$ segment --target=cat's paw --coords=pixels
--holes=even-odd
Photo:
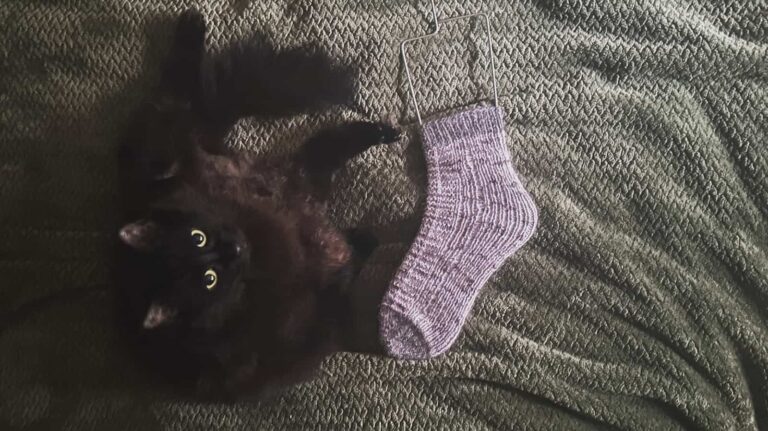
[[[402,130],[389,124],[383,123],[377,123],[376,127],[378,138],[378,143],[383,144],[391,144],[397,142],[402,138],[403,134]]]
[[[189,9],[180,14],[177,22],[176,33],[176,43],[186,46],[192,46],[201,45],[204,41],[206,30],[206,25],[203,15],[195,9]]]
[[[369,229],[357,228],[352,228],[345,232],[348,244],[352,247],[356,255],[362,259],[366,259],[372,255],[374,250],[378,247],[379,243],[378,238]]]

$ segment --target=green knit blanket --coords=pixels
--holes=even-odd
[[[349,118],[390,119],[408,127],[406,143],[371,150],[350,163],[336,179],[331,215],[340,226],[373,226],[382,243],[358,283],[361,300],[386,287],[416,232],[425,200],[424,160],[399,54],[399,39],[430,31],[429,1],[294,0],[104,1],[0,0],[0,429],[77,430],[269,430],[509,430],[513,429],[768,430],[768,4],[765,0],[626,0],[535,0],[437,1],[442,16],[479,11],[491,12],[499,77],[500,103],[505,109],[510,152],[542,215],[533,240],[505,264],[484,289],[456,346],[444,356],[427,362],[398,361],[370,353],[340,353],[327,360],[316,379],[267,400],[229,404],[194,403],[167,396],[126,356],[114,327],[108,268],[116,221],[115,148],[128,114],[153,84],[172,29],[171,17],[194,3],[207,16],[211,49],[260,31],[281,47],[311,42],[361,67],[361,88],[355,104],[326,114],[271,121],[244,120],[230,136],[232,146],[270,156],[288,154],[317,127]],[[423,111],[436,113],[488,97],[491,90],[481,21],[446,24],[441,34],[408,50]],[[376,331],[361,324],[358,329],[371,344]],[[375,303],[360,314],[375,315]]]

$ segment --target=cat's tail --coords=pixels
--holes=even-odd
[[[324,52],[304,46],[280,51],[265,43],[265,39],[258,36],[232,46],[218,55],[207,65],[203,86],[205,114],[218,127],[228,128],[240,118],[250,116],[264,116],[275,117],[314,112],[336,105],[351,103],[357,88],[357,71],[355,67],[336,63]]]

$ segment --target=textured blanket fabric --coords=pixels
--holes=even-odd
[[[288,153],[315,128],[340,119],[385,116],[413,125],[397,48],[399,39],[428,31],[428,2],[327,0],[76,1],[0,0],[0,411],[0,429],[128,430],[266,429],[478,429],[768,430],[768,4],[765,0],[717,1],[452,0],[438,2],[442,16],[482,10],[492,12],[502,100],[513,161],[540,209],[539,229],[528,245],[504,265],[483,290],[455,347],[439,359],[423,362],[398,361],[372,354],[342,353],[329,359],[316,379],[269,400],[230,405],[193,403],[164,395],[123,354],[113,327],[108,275],[109,251],[115,232],[115,149],[121,125],[154,78],[171,29],[167,18],[194,3],[208,16],[212,48],[259,31],[281,47],[312,42],[361,65],[362,86],[356,105],[321,116],[241,123],[231,137],[231,145],[268,156]],[[358,286],[366,292],[386,286],[415,235],[425,200],[425,169],[417,128],[411,127],[407,143],[369,150],[338,176],[331,214],[341,226],[375,226],[382,241]],[[482,25],[463,22],[446,25],[441,36],[412,47],[416,84],[425,110],[434,113],[490,94]]]

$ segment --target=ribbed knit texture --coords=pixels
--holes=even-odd
[[[495,107],[479,107],[428,123],[424,127],[424,148],[428,170],[427,205],[419,232],[386,294],[380,312],[381,338],[389,354],[400,358],[419,359],[434,357],[448,350],[458,336],[479,292],[498,267],[533,236],[538,220],[538,212],[533,200],[521,184],[511,162],[503,126],[503,110]]]

